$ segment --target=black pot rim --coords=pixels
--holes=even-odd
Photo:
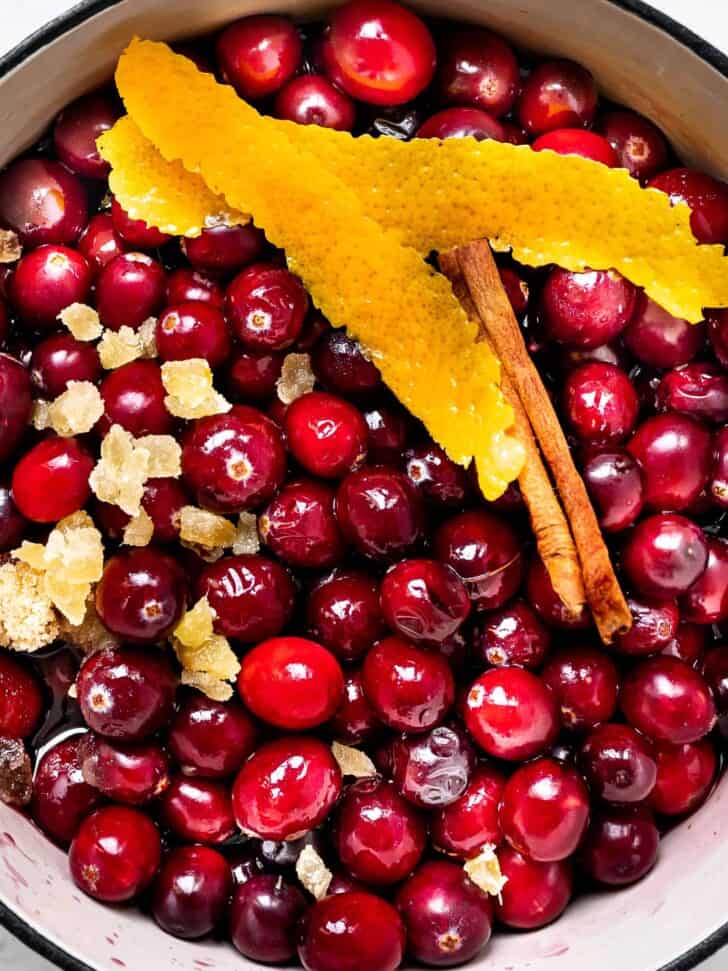
[[[123,0],[81,0],[66,12],[45,24],[0,58],[0,78],[5,76],[34,54],[55,40],[97,14],[119,4]],[[668,34],[728,78],[728,56],[686,27],[642,0],[607,0],[613,5],[632,13]],[[62,949],[0,902],[0,925],[37,953],[65,971],[95,971],[92,967]],[[712,934],[656,971],[690,971],[728,944],[728,921]]]

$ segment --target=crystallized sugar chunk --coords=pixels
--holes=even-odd
[[[366,754],[360,750],[335,741],[332,745],[332,753],[340,768],[343,775],[358,778],[363,778],[373,776],[377,774],[376,766]]]
[[[93,308],[87,305],[79,303],[73,303],[59,313],[58,318],[78,341],[90,341],[95,340],[101,336],[103,329],[97,311]]]
[[[19,651],[33,652],[54,642],[59,634],[58,616],[44,588],[44,576],[42,572],[35,570],[26,563],[16,561],[6,563],[0,567],[0,645]]]
[[[249,512],[244,512],[239,515],[235,537],[232,544],[232,552],[236,555],[256,554],[260,548],[260,541],[256,514]]]
[[[151,317],[145,320],[139,327],[137,331],[140,339],[144,358],[154,358],[158,356],[158,351],[156,341],[157,318]]]
[[[174,631],[174,636],[183,646],[193,648],[199,647],[206,641],[212,638],[214,633],[213,625],[216,615],[206,597],[201,597],[191,609],[185,612]]]
[[[285,404],[289,404],[305,394],[313,390],[315,383],[315,376],[312,369],[310,355],[303,353],[288,353],[283,362],[281,372],[276,384],[278,398]]]
[[[60,636],[70,644],[81,650],[86,654],[91,654],[106,648],[115,647],[120,644],[120,639],[106,628],[96,612],[94,593],[90,592],[87,598],[85,612],[80,624],[73,624],[64,617],[60,617]]]
[[[45,430],[51,427],[50,407],[48,402],[42,399],[35,399],[33,402],[31,417],[31,422],[34,428],[39,431]]]
[[[136,441],[136,445],[149,451],[148,478],[175,478],[181,476],[181,447],[174,437],[170,435],[149,435],[140,437]]]
[[[104,403],[97,387],[89,381],[69,381],[67,389],[50,404],[48,410],[49,424],[60,437],[69,437],[90,432],[104,412]]]
[[[311,845],[306,845],[297,858],[295,869],[298,878],[302,885],[315,899],[319,900],[326,896],[333,877],[332,873],[326,866],[322,858]]]
[[[204,596],[184,615],[175,629],[172,641],[179,661],[183,668],[182,683],[197,688],[215,700],[226,700],[233,694],[228,682],[233,681],[239,673],[240,663],[226,638],[213,632],[214,612]]]
[[[102,501],[117,505],[130,516],[136,516],[139,511],[145,483],[149,476],[150,454],[149,450],[138,445],[133,436],[119,425],[113,425],[101,444],[101,456],[90,476],[89,481],[92,491]]]
[[[102,338],[97,347],[102,367],[107,370],[116,369],[143,356],[144,352],[143,344],[140,334],[127,326],[123,326],[117,331],[105,330]]]
[[[162,380],[166,391],[165,406],[172,415],[185,419],[195,419],[229,411],[232,406],[226,399],[213,388],[213,376],[208,362],[200,357],[186,360],[165,362],[162,366]]]
[[[183,670],[181,676],[181,683],[186,686],[199,690],[212,700],[222,702],[230,700],[233,695],[233,688],[231,684],[227,682],[216,678],[212,675],[202,673]]]
[[[154,523],[146,511],[142,508],[129,522],[126,526],[123,533],[122,541],[125,545],[141,547],[147,546],[151,541],[154,531]]]
[[[232,545],[236,536],[236,528],[229,520],[222,516],[193,506],[184,506],[180,512],[180,537],[182,541],[210,549],[224,548]]]
[[[0,264],[6,264],[15,262],[20,259],[22,252],[22,247],[16,233],[11,230],[0,228]]]
[[[478,886],[487,893],[493,896],[499,896],[508,879],[502,873],[498,858],[492,845],[488,844],[481,849],[478,856],[467,861],[464,865],[464,869],[469,878]]]

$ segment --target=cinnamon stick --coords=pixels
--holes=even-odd
[[[578,553],[586,596],[602,641],[610,644],[615,635],[631,628],[632,618],[612,565],[598,522],[583,482],[574,464],[568,444],[548,394],[532,361],[502,283],[487,240],[479,240],[458,248],[453,252],[474,305],[501,362],[522,404],[542,452],[551,471],[569,522]]]

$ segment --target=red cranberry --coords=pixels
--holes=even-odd
[[[424,732],[440,723],[453,703],[455,690],[453,677],[447,662],[438,654],[422,650],[404,639],[392,636],[380,641],[366,656],[362,670],[365,695],[378,716],[384,723],[399,731],[412,732]]]
[[[230,934],[233,944],[242,955],[256,962],[273,963],[288,962],[296,955],[296,933],[299,921],[306,909],[306,900],[298,888],[284,881],[281,877],[267,874],[258,874],[251,877],[236,889],[230,912]]]
[[[365,697],[360,670],[359,670],[345,674],[343,700],[330,722],[330,727],[334,737],[345,744],[357,745],[371,737],[382,725]]]
[[[110,806],[96,811],[81,824],[69,851],[69,865],[74,882],[86,893],[95,899],[108,903],[121,903],[136,897],[152,882],[161,861],[161,841],[157,827],[149,818],[137,810],[121,806]]]
[[[606,801],[617,803],[639,803],[648,797],[654,788],[657,775],[657,764],[653,747],[644,737],[627,725],[608,723],[595,727],[587,737],[579,751],[579,766],[593,794]]]
[[[670,368],[688,363],[703,347],[705,339],[705,326],[701,324],[691,324],[684,320],[670,315],[642,292],[637,298],[636,310],[623,335],[625,344],[633,355],[647,365],[658,368]]]
[[[102,94],[94,93],[80,98],[62,110],[56,119],[53,131],[54,148],[61,162],[81,177],[92,179],[107,179],[111,166],[101,158],[96,142],[98,137],[113,127],[119,115],[118,109],[110,98]]]
[[[680,367],[667,373],[661,380],[656,393],[657,408],[673,411],[718,423],[728,422],[728,377],[720,367],[712,364],[695,362]]]
[[[10,284],[11,299],[23,321],[34,327],[45,328],[55,327],[59,313],[68,306],[76,302],[85,303],[91,282],[91,273],[88,263],[79,253],[65,246],[45,244],[23,256],[17,266]]]
[[[301,332],[294,345],[295,350],[299,352],[310,352],[320,339],[332,331],[331,325],[321,312],[315,308],[311,308],[306,318]]]
[[[708,553],[708,543],[703,531],[692,521],[681,515],[667,513],[652,516],[640,522],[631,533],[622,555],[622,564],[627,577],[642,596],[660,599],[668,599],[684,594],[703,572],[707,563]]]
[[[568,905],[572,892],[572,872],[568,861],[540,862],[531,861],[510,847],[504,847],[498,853],[501,872],[508,879],[495,905],[497,919],[507,927],[522,930],[530,930],[542,927],[558,918]]]
[[[668,159],[668,145],[663,134],[652,122],[634,112],[625,110],[614,110],[605,113],[601,118],[598,127],[617,155],[620,167],[627,169],[631,175],[641,181],[649,179],[666,166]]]
[[[728,425],[717,432],[714,439],[714,457],[709,488],[712,501],[724,508],[728,507]]]
[[[188,302],[167,307],[157,320],[156,335],[156,342],[160,358],[164,361],[176,361],[194,358],[204,358],[212,368],[216,368],[228,359],[231,348],[231,339],[229,330],[221,311],[204,302]]]
[[[299,279],[286,269],[269,264],[259,263],[245,269],[231,281],[226,292],[226,313],[235,335],[247,349],[254,351],[278,351],[289,347],[300,333],[308,307],[308,296]]]
[[[47,337],[34,348],[31,359],[30,372],[32,383],[40,394],[50,399],[57,397],[67,389],[69,381],[86,381],[95,383],[102,373],[98,352],[93,344],[76,340],[71,334],[62,333]]]
[[[71,244],[77,239],[87,220],[87,208],[86,193],[79,179],[58,162],[42,159],[25,158],[14,162],[6,168],[0,177],[0,224],[15,230],[24,246],[36,246],[40,244]]]
[[[636,882],[650,870],[656,861],[659,842],[659,834],[651,813],[646,807],[609,807],[601,810],[591,822],[582,853],[582,863],[587,873],[598,882],[612,886],[621,886]]]
[[[685,203],[692,209],[690,223],[693,234],[700,243],[717,244],[728,242],[728,185],[706,174],[686,168],[676,168],[660,173],[649,182],[649,186],[660,190],[668,195],[672,204]]]
[[[185,482],[193,491],[200,505],[220,513],[233,513],[256,507],[268,501],[282,484],[286,469],[286,456],[281,436],[276,424],[253,407],[237,405],[227,414],[216,415],[196,420],[184,439],[182,454],[182,471]]]
[[[715,723],[715,705],[709,688],[704,678],[691,667],[671,657],[660,656],[644,661],[627,676],[622,687],[620,703],[625,716],[633,726],[654,741],[678,744],[697,741],[709,732]]]
[[[44,701],[38,681],[29,669],[5,653],[0,651],[0,736],[15,738],[25,738],[31,735],[39,720],[44,706]]]
[[[172,630],[184,610],[186,595],[186,579],[177,561],[170,556],[150,547],[119,552],[106,561],[102,577],[96,589],[96,607],[105,625],[113,632],[131,643],[149,644],[163,639]]]
[[[14,358],[6,354],[0,354],[0,461],[4,461],[10,457],[22,439],[30,419],[32,404],[31,384],[27,369]]]
[[[220,36],[217,45],[217,57],[224,80],[233,85],[241,96],[249,101],[267,97],[277,92],[298,70],[302,61],[302,43],[296,27],[284,17],[271,15],[258,15],[244,18],[228,26]]]
[[[583,607],[577,614],[568,610],[554,590],[548,571],[540,558],[534,557],[528,566],[526,574],[526,594],[528,602],[533,606],[539,616],[550,626],[569,629],[585,629],[591,625],[591,617],[587,607]]]
[[[405,930],[399,915],[392,905],[380,897],[366,892],[348,892],[328,896],[316,902],[304,917],[299,934],[298,956],[306,971],[373,971],[395,971],[403,959],[405,944]]]
[[[265,238],[263,232],[250,223],[243,225],[222,225],[203,229],[199,237],[183,238],[180,244],[183,253],[196,270],[212,274],[234,272],[260,258],[265,251]]]
[[[347,475],[340,484],[336,498],[336,515],[345,538],[362,554],[376,558],[391,558],[401,556],[413,548],[422,537],[424,526],[424,511],[421,497],[404,474],[386,467],[366,466]]]
[[[380,597],[383,616],[390,628],[402,635],[416,641],[441,642],[458,630],[469,614],[470,602],[467,589],[452,568],[435,560],[404,560],[391,568],[382,581]]]
[[[59,843],[66,845],[72,840],[84,818],[97,807],[102,798],[100,792],[86,782],[83,775],[79,755],[80,735],[74,735],[56,744],[39,759],[35,774],[32,799],[30,808],[33,820],[46,834]]]
[[[539,668],[549,650],[550,638],[549,633],[530,606],[525,601],[517,600],[485,617],[482,627],[477,632],[474,645],[476,656],[483,664],[500,667],[513,665],[529,668]]]
[[[365,356],[359,344],[341,331],[333,329],[322,338],[313,350],[311,358],[312,366],[317,379],[332,391],[346,396],[374,391],[381,386],[381,375],[376,365]]]
[[[390,748],[390,759],[392,780],[399,791],[410,803],[425,808],[435,808],[451,804],[461,797],[465,791],[476,762],[476,754],[464,732],[455,726],[439,726],[425,734],[395,739]]]
[[[301,479],[288,481],[259,518],[259,531],[262,539],[275,555],[290,565],[301,568],[323,569],[334,565],[342,558],[345,547],[334,513],[334,490],[327,485],[318,481]]]
[[[439,506],[461,506],[470,498],[472,491],[471,481],[466,470],[448,457],[442,448],[432,442],[408,450],[405,455],[405,470],[408,477],[428,501]]]
[[[498,35],[487,30],[472,27],[451,34],[447,37],[440,57],[438,73],[438,86],[440,98],[446,104],[464,105],[481,109],[497,117],[508,113],[516,98],[520,87],[519,66],[513,51],[508,43]]]
[[[237,772],[245,760],[254,751],[258,734],[255,724],[241,705],[233,700],[226,702],[215,701],[195,692],[188,696],[182,703],[175,714],[169,730],[169,749],[185,775],[213,779],[226,778]]]
[[[225,915],[232,888],[232,877],[229,863],[220,853],[208,847],[198,846],[187,846],[174,849],[163,863],[155,884],[152,905],[153,916],[163,930],[177,937],[188,940],[198,939],[211,933],[221,922]]]
[[[628,452],[613,450],[614,451],[598,452],[587,459],[582,470],[582,475],[597,513],[600,527],[604,532],[618,532],[632,525],[642,511],[643,501],[643,486],[641,469],[635,459]]]
[[[354,102],[323,76],[316,74],[305,74],[291,80],[278,93],[275,103],[275,114],[282,119],[304,125],[312,124],[340,131],[349,131],[353,129],[356,117],[356,110]]]
[[[504,141],[514,145],[524,145],[529,143],[529,138],[526,132],[522,129],[520,125],[510,121],[503,121],[502,124],[504,131]],[[508,288],[506,285],[506,290],[508,293]]]
[[[550,150],[562,155],[575,155],[601,163],[609,167],[616,167],[618,163],[618,156],[606,138],[592,131],[585,131],[580,128],[559,128],[541,135],[533,142],[532,147],[534,151]]]
[[[618,683],[615,665],[607,655],[597,649],[588,647],[568,647],[561,650],[548,661],[541,675],[543,680],[553,692],[559,705],[562,722],[567,729],[588,729],[612,717],[616,708]]]
[[[696,624],[681,621],[673,638],[662,650],[662,654],[673,657],[695,667],[699,667],[705,652],[707,638],[705,628]]]
[[[489,139],[493,139],[497,141],[505,141],[505,135],[503,127],[499,121],[486,112],[476,108],[468,107],[454,107],[437,112],[425,121],[417,130],[416,137],[445,139],[450,138],[467,138],[471,137],[478,141]]]
[[[632,626],[627,632],[618,634],[615,639],[615,648],[622,654],[637,656],[643,656],[659,652],[671,642],[677,632],[680,614],[674,602],[664,601],[660,602],[639,600],[630,596],[627,601],[632,618]]]
[[[330,650],[342,661],[353,661],[361,658],[384,633],[384,624],[379,605],[379,590],[377,581],[362,573],[346,572],[326,578],[311,591],[307,600],[307,622],[310,633]]]
[[[563,127],[587,127],[593,119],[596,112],[598,96],[593,77],[586,69],[572,61],[564,60],[553,60],[540,64],[531,74],[524,85],[519,105],[519,118],[522,125],[531,136]]]
[[[89,477],[94,466],[94,460],[74,439],[51,436],[39,442],[21,457],[15,468],[12,480],[13,499],[22,515],[35,522],[54,523],[80,509],[90,497]]]
[[[153,540],[160,543],[169,543],[177,538],[180,530],[179,521],[179,515],[181,510],[188,502],[186,494],[178,480],[171,478],[154,478],[146,480],[142,502],[142,507],[152,520],[154,528]]]
[[[728,653],[727,646],[723,645],[710,650],[706,656],[701,667],[702,673],[710,688],[715,701],[719,720],[718,724],[721,732],[724,736],[728,735],[728,687]]]
[[[386,464],[398,464],[410,433],[412,423],[408,415],[400,406],[375,405],[364,410],[363,415],[367,428],[367,452],[370,462]]]
[[[0,484],[0,553],[8,552],[18,547],[28,530],[29,523],[18,510],[13,500],[10,487],[5,484]]]
[[[158,312],[164,303],[166,288],[166,274],[161,265],[145,253],[127,252],[115,257],[99,272],[96,288],[96,303],[101,320],[105,327],[117,331],[124,325],[136,330],[144,321]]]
[[[430,831],[433,845],[443,852],[462,858],[468,858],[476,855],[487,844],[498,846],[503,840],[498,811],[506,781],[501,771],[488,764],[481,764],[474,769],[467,787],[458,800],[441,808],[432,815]]]
[[[236,831],[230,792],[227,784],[216,780],[194,779],[178,776],[173,781],[160,800],[160,819],[179,838],[186,841],[207,844],[217,844],[225,842]]]
[[[728,540],[721,538],[709,538],[708,543],[708,563],[703,573],[682,598],[680,604],[684,619],[699,624],[721,623],[728,620]]]
[[[691,744],[673,745],[663,744],[656,747],[657,771],[657,782],[650,796],[649,803],[653,810],[664,815],[682,815],[693,811],[704,801],[711,789],[715,778],[718,762],[715,749],[711,741],[706,739]]]
[[[239,349],[230,357],[226,375],[228,391],[234,401],[265,401],[271,398],[275,392],[277,381],[280,376],[284,356],[281,352],[261,353],[254,353]]]
[[[542,294],[543,321],[550,337],[559,342],[579,348],[593,348],[609,342],[621,333],[630,321],[636,304],[637,291],[631,283],[615,271],[589,270],[574,273],[557,267],[549,273]]]
[[[600,363],[587,363],[573,370],[567,378],[564,390],[564,408],[567,419],[581,442],[592,445],[611,444],[621,441],[632,431],[639,412],[639,399],[628,377],[620,368]]]
[[[315,475],[327,478],[340,478],[361,464],[366,455],[367,437],[367,426],[360,411],[348,402],[332,394],[313,391],[298,398],[289,406],[285,419],[286,444],[294,457],[306,470]]]
[[[186,267],[175,270],[168,276],[166,291],[166,303],[171,305],[192,301],[204,302],[218,309],[222,309],[224,305],[224,296],[221,286],[216,281],[201,273]]]
[[[711,437],[706,428],[696,420],[684,415],[669,414],[650,417],[639,426],[627,445],[628,450],[640,463],[643,474],[645,506],[662,511],[679,511],[694,502],[708,481],[711,458]]]
[[[124,252],[129,248],[116,231],[110,214],[103,212],[93,216],[78,240],[77,248],[89,265],[91,271],[94,276],[116,257]]]
[[[158,744],[151,742],[134,745],[113,743],[90,732],[82,737],[79,747],[79,755],[84,779],[113,801],[133,805],[140,805],[151,801],[163,793],[170,784],[169,761],[164,751]]]
[[[134,219],[125,211],[116,198],[113,197],[111,207],[112,224],[116,232],[130,248],[145,250],[162,246],[171,239],[170,235],[161,231],[155,227],[148,225],[143,219]]]
[[[90,656],[81,667],[77,683],[78,700],[85,722],[98,734],[123,742],[136,742],[151,736],[170,720],[173,710],[177,679],[171,664],[163,653],[130,647],[105,649]]]
[[[216,614],[215,628],[222,635],[246,642],[257,642],[279,634],[290,618],[293,609],[295,590],[292,580],[286,570],[276,562],[259,555],[226,556],[207,567],[198,580],[197,595],[207,597]]]
[[[288,736],[261,746],[242,767],[233,787],[233,804],[236,821],[243,832],[272,840],[295,840],[324,821],[338,798],[341,790],[341,774],[328,746],[315,738],[303,736]]]
[[[711,310],[706,316],[708,336],[712,350],[718,360],[724,368],[728,368],[728,310]]]
[[[511,761],[522,761],[541,753],[554,741],[558,732],[558,708],[556,700],[550,689],[536,676],[530,672],[516,667],[504,667],[486,671],[470,687],[465,700],[464,720],[467,728],[484,751],[490,755]]]
[[[160,366],[155,360],[134,360],[108,373],[103,380],[99,390],[104,401],[105,411],[96,428],[102,436],[108,433],[112,425],[117,424],[136,437],[152,434],[169,434],[172,430],[174,422],[164,403],[166,392],[162,381]]]

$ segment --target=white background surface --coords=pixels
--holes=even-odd
[[[651,0],[652,5],[688,26],[715,46],[728,52],[728,0]],[[69,0],[0,0],[0,54],[10,48],[44,23],[73,6]],[[5,971],[53,971],[52,966],[25,948],[0,929],[0,970]],[[728,953],[724,951],[702,965],[699,971],[725,971],[728,966]],[[624,971],[655,971],[641,968]]]

